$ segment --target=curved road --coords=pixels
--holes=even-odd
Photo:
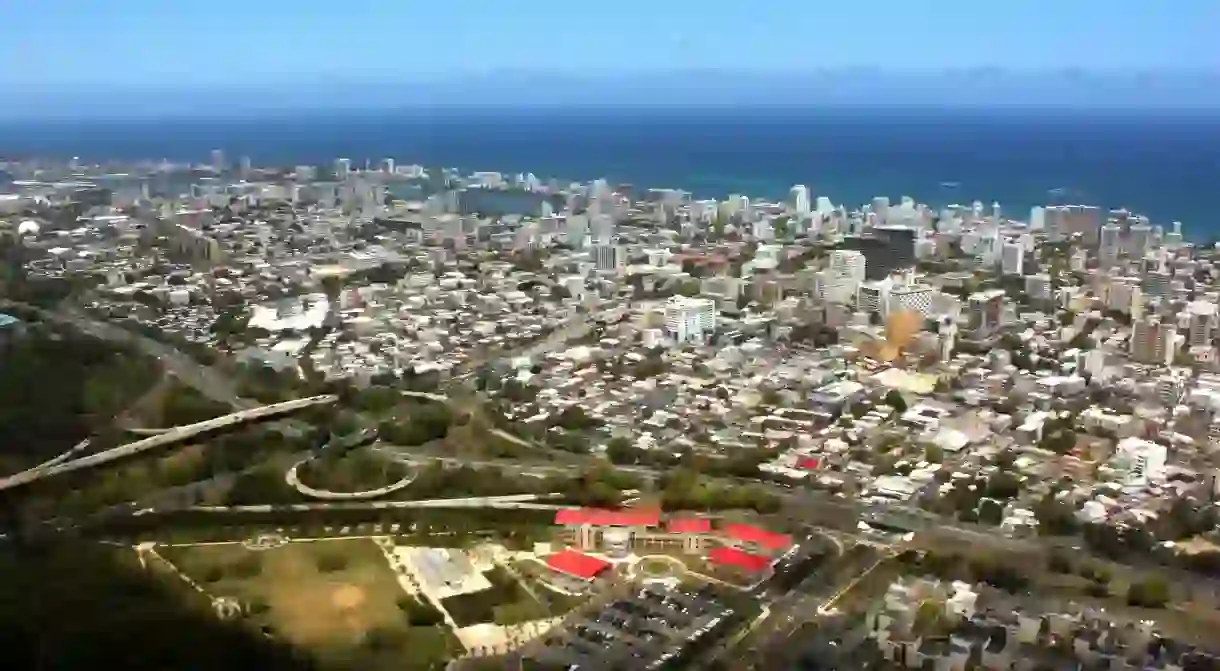
[[[297,470],[306,463],[314,459],[316,455],[311,455],[294,463],[285,474],[285,482],[303,496],[314,499],[329,501],[354,501],[374,499],[389,495],[403,489],[411,484],[416,478],[416,474],[412,471],[406,476],[395,482],[376,489],[354,492],[338,492],[316,489],[301,482]]]

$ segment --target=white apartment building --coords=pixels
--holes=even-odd
[[[592,259],[598,271],[612,271],[617,272],[625,268],[627,256],[625,247],[620,245],[606,244],[594,245],[591,249],[591,253]]]
[[[1023,275],[1023,266],[1025,251],[1024,245],[1018,242],[1004,242],[1001,247],[1001,270],[1002,274],[1012,276],[1018,276]]]
[[[789,200],[792,208],[797,214],[802,215],[808,214],[811,210],[810,193],[808,187],[804,185],[795,185],[790,189]]]
[[[856,306],[858,312],[883,314],[888,304],[893,282],[888,279],[861,283],[857,291]]]
[[[856,294],[865,277],[865,269],[866,259],[861,252],[853,250],[835,250],[831,252],[824,278],[824,297],[827,301],[839,303],[848,303]]]
[[[1206,301],[1192,301],[1187,306],[1185,313],[1188,324],[1187,344],[1192,347],[1210,346],[1212,344],[1213,334],[1217,319],[1217,304]]]
[[[1100,234],[1100,244],[1098,254],[1100,267],[1104,269],[1117,265],[1120,251],[1121,251],[1121,227],[1114,224],[1107,224],[1101,227]]]
[[[932,316],[935,311],[933,305],[934,290],[931,286],[919,284],[913,284],[902,286],[897,286],[890,289],[885,311],[885,315],[903,311],[913,311],[926,318]]]
[[[703,342],[716,329],[716,310],[714,302],[710,299],[692,298],[674,296],[665,305],[665,327],[670,337],[679,342]]]
[[[1053,295],[1051,278],[1046,274],[1037,274],[1025,276],[1025,291],[1031,300],[1051,300]]]
[[[1143,363],[1161,365],[1170,365],[1176,352],[1178,336],[1176,326],[1164,323],[1157,317],[1140,318],[1133,323],[1130,350],[1130,354],[1133,360]]]
[[[1118,442],[1114,461],[1127,470],[1130,480],[1145,483],[1159,478],[1163,475],[1167,457],[1167,451],[1164,446],[1135,437],[1128,437]]]

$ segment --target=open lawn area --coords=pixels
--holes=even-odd
[[[251,623],[303,649],[313,652],[323,667],[382,669],[432,669],[458,649],[456,639],[442,626],[413,627],[399,603],[405,595],[381,550],[370,539],[346,539],[291,543],[264,551],[251,551],[238,544],[158,548],[159,553],[196,581],[213,596],[237,598],[248,610]]]
[[[492,623],[504,626],[552,617],[546,604],[532,594],[533,586],[527,588],[500,565],[482,573],[492,585],[489,589],[452,596],[443,600],[442,604],[458,625],[463,627],[483,623]]]

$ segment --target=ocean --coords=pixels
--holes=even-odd
[[[793,184],[804,184],[838,204],[860,205],[881,194],[895,200],[904,195],[937,206],[953,203],[998,202],[1009,215],[1023,219],[1031,206],[1065,201],[1126,208],[1149,215],[1156,224],[1183,221],[1188,237],[1201,239],[1220,232],[1211,190],[1220,182],[1220,118],[1164,111],[856,108],[808,109],[758,107],[729,109],[478,109],[318,112],[250,118],[19,122],[0,122],[0,156],[79,156],[85,160],[134,159],[207,160],[211,149],[223,149],[228,157],[250,156],[256,165],[329,164],[335,157],[349,157],[356,164],[391,156],[400,164],[415,163],[583,180],[604,177],[614,183],[687,189],[697,197],[722,197],[734,193],[773,199],[784,197]]]

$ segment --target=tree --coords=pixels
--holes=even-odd
[[[1169,602],[1170,594],[1168,583],[1160,577],[1150,577],[1140,581],[1132,583],[1129,588],[1127,598],[1128,603],[1133,606],[1148,608],[1162,608]]]
[[[980,523],[996,526],[1000,524],[1003,519],[1003,508],[999,503],[991,499],[985,499],[980,502],[978,515]]]
[[[678,288],[676,293],[682,296],[689,297],[694,297],[699,295],[701,291],[701,283],[697,280],[693,279],[682,282]]]
[[[944,458],[943,449],[937,445],[930,445],[925,448],[925,453],[924,460],[930,463],[942,463]]]
[[[631,465],[637,463],[640,455],[640,450],[633,445],[629,439],[622,437],[614,437],[606,444],[606,456],[612,463],[622,465]]]
[[[905,399],[898,390],[890,390],[886,395],[884,399],[885,403],[893,408],[900,414],[906,412],[907,406]]]

